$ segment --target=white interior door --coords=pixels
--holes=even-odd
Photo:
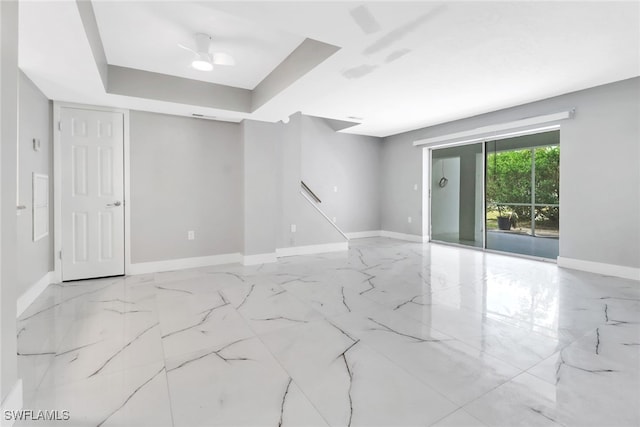
[[[62,257],[62,280],[72,280],[119,275],[124,274],[124,168],[124,152],[123,113],[88,110],[62,107],[60,116],[61,143]]]

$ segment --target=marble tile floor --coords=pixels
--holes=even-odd
[[[352,239],[349,252],[284,258],[275,263],[248,267],[233,265],[51,285],[18,320],[19,373],[24,382],[25,409],[70,411],[70,421],[19,423],[15,425],[106,426],[505,426],[528,425],[589,426],[640,426],[640,283],[558,268],[553,264],[439,245],[411,243],[389,239]]]

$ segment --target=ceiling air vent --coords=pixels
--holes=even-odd
[[[207,119],[212,120],[216,120],[217,118],[216,116],[212,116],[195,113],[192,113],[192,116],[196,118]]]

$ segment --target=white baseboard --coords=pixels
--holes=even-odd
[[[303,246],[298,246],[286,248],[282,248],[276,249],[276,255],[278,258],[282,257],[302,255],[308,255],[331,252],[348,251],[348,242],[341,242],[339,243],[321,244],[317,245]]]
[[[277,257],[275,252],[271,253],[267,253],[251,255],[244,255],[242,263],[246,266],[277,262]]]
[[[381,230],[370,230],[372,231],[368,231],[356,232],[346,233],[346,236],[350,239],[368,238],[375,237],[380,237],[382,232]]]
[[[129,268],[127,274],[142,274],[178,270],[218,265],[236,263],[241,263],[244,257],[239,253],[232,253],[230,254],[225,254],[201,257],[178,259],[140,263],[132,263]]]
[[[52,277],[51,283],[61,283],[62,281],[62,274],[61,270],[51,272],[51,279]]]
[[[246,265],[251,265],[276,262],[278,257],[313,254],[348,250],[348,242],[343,242],[339,243],[325,244],[277,249],[275,253],[270,253],[244,256],[239,253],[235,253],[209,256],[140,263],[134,263],[130,265],[127,274],[131,275],[170,271],[226,264],[239,263]]]
[[[414,242],[424,243],[429,241],[428,236],[422,236],[395,232],[383,230],[372,230],[368,231],[347,233],[346,234],[349,239],[367,238],[376,237],[383,237],[392,238],[400,240],[404,240]]]
[[[20,411],[23,407],[23,391],[22,380],[18,379],[14,385],[12,389],[7,396],[0,406],[0,427],[10,427],[14,425],[15,419],[6,420],[5,411]]]
[[[23,294],[18,297],[17,302],[17,317],[20,317],[24,312],[50,284],[55,283],[55,272],[48,272],[41,278],[35,283],[28,288]]]
[[[637,268],[597,262],[576,259],[563,257],[557,257],[557,265],[561,267],[585,271],[602,275],[611,276],[640,281],[640,268]]]
[[[410,234],[400,233],[390,231],[382,230],[380,234],[381,237],[393,238],[395,239],[421,243],[428,241],[428,236],[423,236]]]

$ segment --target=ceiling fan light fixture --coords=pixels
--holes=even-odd
[[[235,65],[235,60],[232,55],[225,52],[210,52],[212,37],[203,33],[197,33],[195,36],[195,48],[194,48],[178,43],[178,47],[191,52],[195,55],[195,59],[191,63],[192,68],[201,71],[212,71],[215,65],[231,66]]]
[[[213,69],[213,65],[208,56],[209,55],[203,54],[198,54],[198,56],[193,60],[192,64],[191,64],[194,69],[202,71],[210,71]]]

